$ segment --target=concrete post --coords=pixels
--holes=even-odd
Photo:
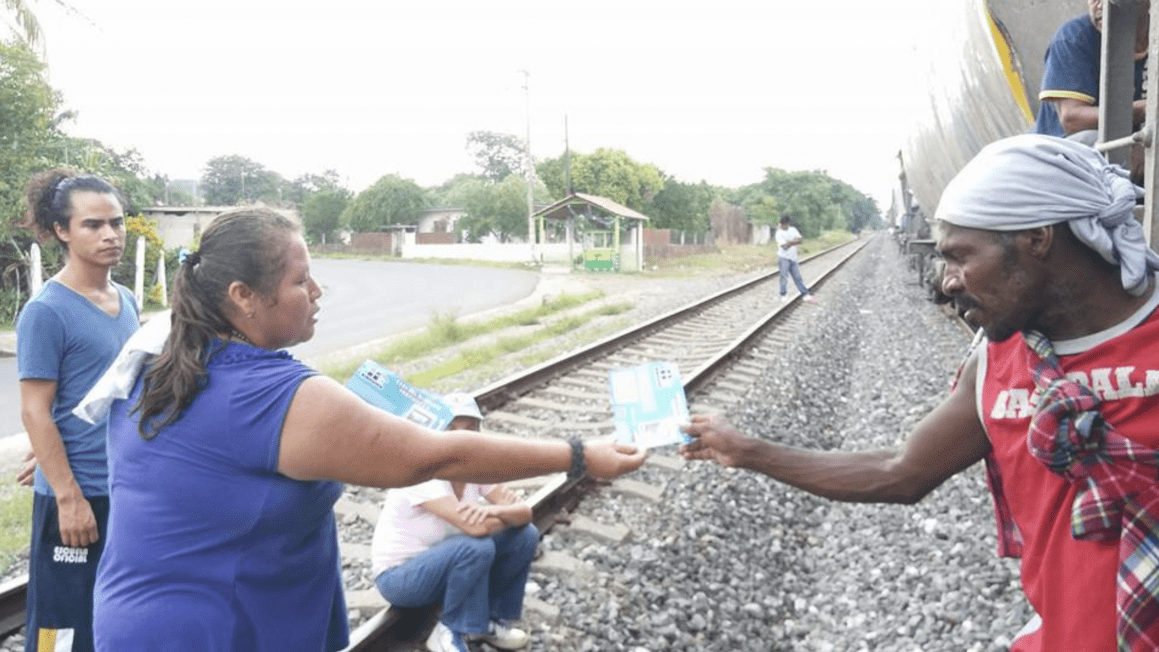
[[[135,262],[135,271],[134,296],[137,302],[138,309],[142,309],[144,305],[143,299],[144,299],[143,291],[145,250],[146,244],[145,238],[142,236],[137,239]]]
[[[637,222],[636,231],[636,272],[644,272],[644,256],[643,258],[644,245],[643,241],[644,237],[644,230],[642,222]]]
[[[1147,134],[1144,140],[1144,173],[1143,186],[1145,190],[1145,207],[1143,219],[1144,231],[1152,250],[1159,250],[1159,222],[1156,218],[1159,194],[1159,163],[1156,159],[1159,150],[1156,146],[1155,137],[1159,115],[1159,76],[1149,71],[1145,86],[1147,99],[1144,118]],[[1149,54],[1149,62],[1155,62],[1159,56],[1159,0],[1154,0],[1151,4],[1151,16],[1155,18],[1150,21]]]
[[[160,288],[160,302],[163,307],[168,307],[167,290],[167,272],[165,264],[165,258],[163,254],[159,259],[155,279]]]
[[[30,297],[35,296],[39,291],[43,284],[43,276],[42,255],[40,247],[37,243],[32,243],[30,253],[29,287]]]

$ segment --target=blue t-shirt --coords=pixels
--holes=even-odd
[[[57,385],[52,410],[52,417],[60,433],[73,474],[85,496],[108,496],[108,479],[106,451],[106,421],[90,424],[72,414],[73,409],[103,374],[119,353],[124,343],[139,327],[139,318],[134,298],[127,288],[114,284],[120,294],[120,310],[116,316],[109,315],[86,298],[59,282],[51,280],[22,309],[17,321],[17,357],[18,379],[55,381]],[[34,480],[34,491],[52,497],[53,491],[38,467]]]
[[[1066,22],[1056,31],[1046,51],[1044,71],[1040,95],[1040,107],[1035,126],[1035,133],[1059,136],[1065,136],[1058,114],[1051,99],[1077,99],[1097,105],[1099,98],[1101,59],[1101,35],[1086,13]],[[1135,62],[1135,99],[1141,99],[1143,95],[1146,58]]]
[[[339,482],[293,480],[277,472],[282,424],[299,385],[315,372],[283,351],[273,352],[243,344],[215,342],[207,365],[208,381],[180,418],[147,441],[139,435],[137,415],[130,415],[141,390],[140,378],[128,399],[114,402],[109,419],[109,452],[111,508],[106,544],[94,594],[94,629],[98,651],[134,650],[269,652],[339,650],[348,644],[347,619],[341,579],[337,528],[332,508],[344,489]]]

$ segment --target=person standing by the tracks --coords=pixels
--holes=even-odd
[[[425,644],[430,652],[466,652],[468,640],[482,640],[499,649],[512,650],[526,646],[530,637],[511,623],[520,619],[526,582],[540,534],[532,522],[532,509],[503,484],[483,485],[434,479],[418,485],[388,490],[372,542],[372,564],[377,588],[393,606],[414,607],[442,604],[441,618]],[[479,431],[483,417],[473,397],[456,392],[442,397],[455,415],[448,429]]]
[[[1037,616],[1012,643],[1013,651],[1159,650],[1159,368],[1159,257],[1148,246],[1133,210],[1142,191],[1091,148],[1066,139],[1032,134],[1002,140],[987,147],[947,186],[937,210],[937,247],[946,263],[942,289],[988,337],[965,361],[954,389],[896,449],[856,452],[813,452],[743,435],[721,419],[696,415],[686,430],[696,440],[682,450],[685,456],[754,470],[817,495],[843,501],[913,503],[972,464],[985,459],[999,525],[999,554],[1020,557],[1023,589]]]
[[[780,219],[779,226],[775,234],[778,253],[779,281],[780,298],[782,302],[788,301],[788,281],[791,276],[804,301],[813,301],[813,296],[804,283],[801,275],[799,263],[799,246],[802,241],[802,236],[796,227],[792,225],[792,221],[788,214],[783,214]]]
[[[110,364],[139,324],[138,307],[128,289],[112,281],[111,272],[121,259],[125,242],[124,213],[118,193],[106,180],[56,168],[34,176],[27,189],[30,222],[42,236],[55,237],[64,254],[65,264],[22,309],[17,320],[17,361],[22,417],[37,463],[32,482],[34,491],[26,619],[26,650],[93,650],[92,589],[104,545],[109,508],[105,421],[90,425],[70,413]]]
[[[460,482],[497,482],[555,472],[613,477],[640,467],[645,452],[607,442],[552,442],[500,439],[466,431],[434,432],[370,406],[340,384],[309,369],[282,349],[312,337],[321,290],[310,275],[308,251],[297,223],[268,208],[242,208],[218,216],[203,233],[199,250],[187,255],[175,276],[171,325],[159,353],[139,372],[113,364],[122,382],[111,390],[108,439],[112,509],[106,546],[95,588],[94,630],[97,649],[109,652],[132,650],[271,652],[316,652],[342,649],[349,639],[333,506],[345,482],[380,487],[409,486],[435,477]],[[125,356],[135,355],[138,341],[127,344]]]

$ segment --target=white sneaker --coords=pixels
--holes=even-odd
[[[789,301],[789,297],[786,295],[780,295],[780,299],[781,303],[786,303]]]
[[[491,621],[491,633],[477,636],[478,640],[483,641],[497,648],[505,650],[516,650],[525,647],[529,641],[529,635],[521,629],[508,626],[500,622]]]
[[[809,294],[804,296],[802,299],[805,302],[812,302],[816,301],[815,295]]]
[[[438,622],[428,638],[426,642],[426,649],[430,652],[469,652],[469,648],[461,635],[457,634],[448,628],[443,623]]]

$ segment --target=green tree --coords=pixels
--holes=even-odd
[[[574,191],[588,193],[604,197],[646,214],[652,199],[664,186],[664,180],[660,172],[654,165],[637,163],[623,151],[602,148],[589,155],[573,155],[571,166],[572,187]]]
[[[126,200],[125,212],[132,213],[143,207],[161,203],[164,197],[163,187],[148,178],[148,173],[141,155],[134,149],[118,152],[95,139],[60,136],[53,147],[58,155],[62,155],[65,162],[85,172],[105,178],[119,189]]]
[[[20,43],[0,44],[0,202],[0,207],[8,221],[21,213],[22,191],[30,173],[48,163],[58,121],[57,114],[59,98],[43,78],[44,66],[26,45]]]
[[[292,181],[286,183],[282,193],[282,202],[288,204],[299,207],[303,207],[309,198],[314,194],[325,191],[335,191],[342,188],[339,173],[333,169],[328,169],[321,174],[308,173],[299,176]]]
[[[816,171],[797,171],[791,172],[771,167],[765,169],[766,175],[765,180],[749,193],[743,205],[755,223],[776,224],[781,213],[788,214],[804,237],[818,237],[822,231],[836,227],[840,211],[832,204],[830,190],[831,180],[825,173]],[[780,212],[759,209],[763,206],[767,208],[771,205],[764,197],[772,198]]]
[[[880,228],[884,225],[880,211],[874,199],[865,195],[851,186],[839,180],[833,180],[831,186],[831,196],[833,203],[839,206],[845,218],[845,226],[851,233],[857,233],[867,227]]]
[[[404,224],[416,224],[421,213],[427,206],[424,191],[411,180],[401,178],[395,175],[385,175],[369,188],[358,194],[342,213],[342,222],[355,231],[376,231],[387,225]]]
[[[280,175],[266,168],[259,163],[240,155],[226,155],[212,158],[207,163],[201,179],[201,186],[206,204],[228,206],[245,204],[260,201],[270,204],[281,204],[281,193],[286,181]]]
[[[528,231],[528,214],[526,194],[526,180],[520,175],[512,174],[498,184],[479,182],[463,186],[463,205],[467,215],[458,221],[458,228],[467,230],[469,240],[476,241],[481,237],[490,233],[495,235],[503,242],[515,239],[526,240]],[[541,186],[538,191],[546,191]]]
[[[569,163],[567,159],[569,155],[563,155],[559,157],[545,160],[536,165],[536,176],[545,186],[552,201],[557,201],[568,195],[569,189],[569,183],[567,177]]]
[[[703,181],[698,184],[682,183],[670,177],[665,179],[664,187],[653,197],[650,211],[645,213],[652,219],[648,226],[652,228],[664,228],[700,234],[710,229],[709,208],[718,194],[710,185]]]
[[[307,234],[324,242],[327,235],[331,233],[339,227],[341,216],[349,203],[350,193],[344,188],[333,188],[320,190],[310,195],[302,206],[301,215],[304,228]]]
[[[34,238],[32,232],[20,226],[24,220],[24,188],[32,173],[50,166],[55,162],[53,154],[55,139],[59,137],[58,124],[63,117],[58,114],[59,98],[43,78],[44,66],[24,42],[0,42],[0,287],[15,294],[15,278],[27,279],[26,253]],[[46,251],[46,261],[51,263],[55,255],[51,245]],[[0,319],[9,320],[11,315],[3,314]]]
[[[439,186],[426,189],[426,195],[428,206],[463,206],[467,191],[476,185],[487,183],[487,178],[479,174],[459,173]]]
[[[158,232],[158,223],[140,215],[128,215],[125,221],[125,249],[121,261],[112,271],[113,279],[129,288],[133,288],[135,284],[136,256],[137,244],[140,237],[145,237],[144,277],[146,289],[157,283],[156,273],[158,262],[164,255],[164,243]]]
[[[184,187],[176,183],[167,175],[155,173],[142,179],[153,199],[153,203],[157,205],[174,206],[189,206],[193,204],[193,197]]]
[[[765,179],[760,183],[737,190],[736,197],[755,224],[776,224],[782,212],[788,214],[805,237],[817,237],[822,231],[838,229],[856,231],[881,219],[875,202],[851,186],[833,178],[823,171],[787,171],[771,167],[766,169]]]
[[[11,17],[11,22],[14,27],[13,32],[30,48],[43,48],[43,39],[39,22],[26,0],[4,0],[6,13]]]
[[[785,208],[777,197],[764,192],[758,192],[748,195],[747,200],[742,205],[746,215],[752,223],[763,225],[778,225],[781,215],[785,212]]]
[[[491,181],[497,183],[504,180],[512,174],[525,174],[526,168],[525,141],[515,135],[484,131],[472,131],[467,138],[467,150],[471,153],[484,176]]]

